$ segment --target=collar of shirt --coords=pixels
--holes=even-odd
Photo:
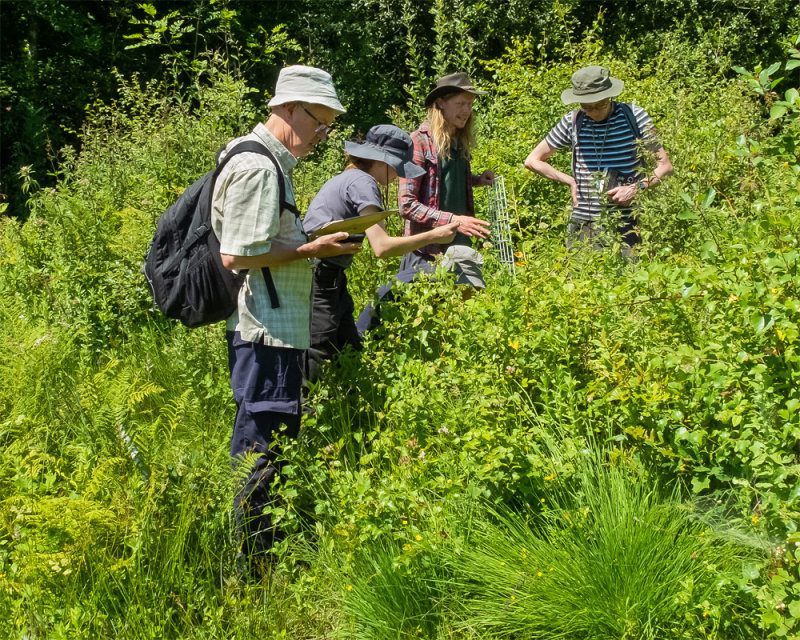
[[[260,123],[251,131],[259,140],[265,146],[270,150],[278,161],[284,174],[288,177],[295,166],[297,165],[298,159],[289,152],[286,148],[267,128],[264,123]]]

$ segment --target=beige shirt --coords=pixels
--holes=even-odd
[[[307,241],[301,222],[290,210],[279,211],[280,191],[275,166],[269,158],[255,153],[243,153],[234,157],[222,171],[216,182],[212,202],[212,226],[220,241],[220,253],[239,256],[261,255],[269,252],[273,240],[284,244],[301,244]],[[261,269],[250,269],[239,293],[238,308],[227,320],[227,330],[240,332],[242,339],[271,346],[304,349],[310,346],[310,309],[312,278],[312,267],[308,260],[300,259],[270,270],[281,305],[273,310]],[[266,146],[277,159],[285,178],[287,202],[294,203],[293,188],[290,177],[297,160],[269,131],[263,124],[259,124],[249,135],[230,141],[221,157],[239,142],[253,140]]]

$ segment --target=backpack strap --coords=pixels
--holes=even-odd
[[[579,131],[586,116],[585,110],[579,108],[574,113],[572,132],[572,143],[571,168],[572,176],[576,176],[576,171],[578,148]]]
[[[632,106],[627,103],[616,103],[620,109],[627,121],[629,126],[633,133],[635,138],[638,139],[642,139],[642,133],[633,112]]]
[[[277,173],[279,185],[280,212],[287,208],[299,219],[300,213],[295,204],[287,202],[285,180],[284,175],[277,160],[270,150],[260,143],[251,140],[242,142],[234,146],[221,162],[218,161],[223,148],[219,150],[216,157],[217,165],[212,178],[212,184],[209,196],[209,211],[211,211],[211,201],[213,197],[214,185],[216,179],[226,164],[232,157],[241,153],[256,153],[268,157],[274,165]],[[268,267],[262,267],[261,270],[270,300],[271,308],[275,309],[280,307],[280,302],[271,272]],[[247,270],[241,270],[240,273],[247,273]]]

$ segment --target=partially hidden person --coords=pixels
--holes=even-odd
[[[472,246],[474,238],[483,239],[490,237],[489,222],[475,217],[473,188],[494,185],[495,175],[490,169],[474,175],[471,168],[471,151],[474,145],[473,126],[473,106],[476,96],[487,93],[476,88],[466,73],[456,72],[439,78],[434,89],[425,97],[426,119],[411,135],[413,146],[413,161],[424,173],[415,177],[399,178],[399,210],[405,221],[404,236],[414,237],[437,227],[459,222],[458,232],[451,242],[432,242],[407,253],[402,258],[396,279],[402,282],[413,282],[420,273],[432,274],[436,271],[437,257],[442,256],[441,264],[454,273],[458,283],[469,287],[469,291],[486,288],[482,272],[483,256]],[[361,335],[380,324],[380,303],[393,299],[392,284],[388,282],[377,291],[378,305],[369,303],[358,317],[357,326]]]
[[[230,450],[233,464],[246,466],[245,479],[235,494],[234,507],[241,545],[239,559],[262,558],[277,538],[269,514],[271,487],[276,475],[276,458],[279,452],[274,442],[280,431],[295,438],[300,427],[302,370],[305,350],[310,346],[310,309],[313,269],[310,260],[357,253],[360,245],[346,242],[348,233],[339,232],[308,241],[295,205],[291,173],[299,158],[308,154],[328,133],[336,116],[346,111],[339,100],[330,75],[319,68],[297,65],[281,69],[273,97],[269,102],[270,116],[247,135],[229,142],[222,155],[243,141],[254,141],[269,150],[276,162],[259,153],[241,153],[232,159],[217,178],[212,201],[212,225],[218,238],[223,265],[230,270],[248,270],[239,294],[237,310],[228,318],[226,334],[231,386],[236,407]]]
[[[624,82],[611,76],[607,68],[594,65],[577,70],[571,77],[571,86],[562,92],[561,97],[564,106],[579,102],[580,108],[567,113],[532,151],[524,162],[526,168],[547,178],[569,186],[573,205],[567,234],[567,249],[580,243],[600,252],[611,242],[620,241],[622,255],[629,258],[634,256],[636,246],[641,242],[634,210],[635,199],[643,190],[652,188],[673,172],[673,166],[666,152],[656,138],[652,120],[644,109],[636,105],[611,100],[623,92]],[[572,155],[571,175],[558,170],[547,161],[561,148],[570,148]],[[655,162],[651,173],[646,171],[646,154],[652,154]]]
[[[375,125],[369,130],[363,143],[349,141],[344,143],[348,164],[343,172],[326,182],[310,204],[304,219],[305,232],[311,234],[334,222],[375,214],[385,208],[380,187],[386,187],[397,178],[412,179],[421,176],[425,171],[412,162],[413,146],[410,136],[400,128],[387,124]],[[348,345],[357,351],[361,351],[361,340],[353,317],[354,303],[347,287],[347,271],[353,260],[351,254],[321,258],[316,261],[311,326],[311,346],[308,352],[308,380],[311,384],[319,379],[322,365]],[[365,229],[365,236],[376,256],[382,258],[397,256],[432,243],[449,243],[455,236],[459,223],[455,220],[414,235],[395,237],[388,234],[382,221]]]

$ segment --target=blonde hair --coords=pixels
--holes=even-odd
[[[437,156],[443,159],[449,159],[451,147],[460,147],[463,157],[469,160],[471,148],[474,144],[473,127],[474,114],[471,113],[464,127],[456,130],[452,135],[448,132],[445,119],[435,100],[427,110],[427,120],[430,126]]]

